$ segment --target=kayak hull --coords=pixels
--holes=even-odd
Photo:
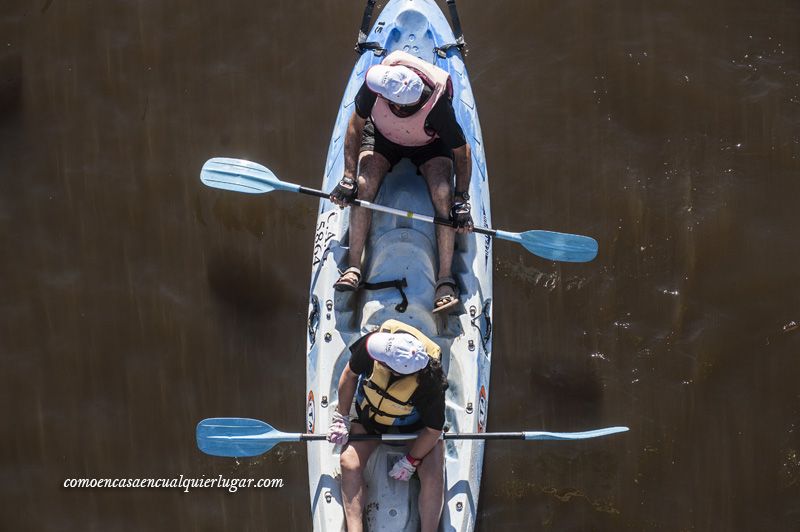
[[[431,314],[438,261],[434,226],[426,222],[374,212],[362,269],[365,282],[378,283],[405,280],[406,286],[342,293],[331,288],[346,264],[349,209],[341,210],[326,199],[320,201],[314,241],[308,322],[306,411],[308,432],[325,433],[337,404],[337,382],[350,356],[348,345],[392,317],[417,327],[442,347],[443,363],[450,385],[446,397],[446,429],[452,432],[481,432],[486,430],[492,338],[492,242],[489,236],[474,234],[458,236],[452,270],[459,285],[461,302],[446,317]],[[482,137],[474,99],[460,51],[451,48],[443,59],[433,49],[456,41],[443,14],[433,0],[390,0],[379,15],[366,41],[378,42],[388,51],[405,50],[450,72],[454,89],[453,106],[472,151],[471,205],[476,224],[491,227],[488,181]],[[365,521],[369,530],[415,530],[418,526],[417,500],[419,482],[397,482],[387,476],[390,468],[407,450],[383,444],[373,454],[365,470],[366,487]],[[480,440],[450,440],[445,443],[445,497],[441,530],[469,531],[475,527],[484,445]],[[311,511],[314,531],[344,531],[344,518],[340,485],[339,448],[325,442],[314,442],[307,445]],[[360,56],[348,81],[330,142],[322,190],[331,190],[342,176],[344,136],[366,69],[383,59],[368,51]],[[434,212],[426,185],[409,160],[402,160],[386,177],[374,203],[433,216]]]

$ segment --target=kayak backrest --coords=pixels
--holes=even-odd
[[[422,13],[413,9],[409,9],[400,13],[395,20],[395,26],[391,29],[385,45],[388,54],[396,50],[402,50],[431,63],[435,63],[435,54],[434,50],[436,46],[429,22]]]

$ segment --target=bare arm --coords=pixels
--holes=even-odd
[[[366,123],[366,119],[360,117],[357,113],[353,112],[348,124],[347,130],[345,135],[344,148],[344,176],[348,177],[355,178],[356,174],[363,129]]]
[[[341,414],[346,417],[349,415],[350,409],[356,389],[358,381],[358,376],[350,368],[349,364],[347,364],[340,378],[338,386],[338,400],[337,411]]]
[[[348,202],[355,198],[358,191],[358,183],[356,180],[356,172],[358,169],[358,153],[361,147],[361,136],[364,131],[364,126],[367,122],[367,118],[361,118],[355,111],[347,124],[347,130],[344,136],[344,174],[341,181],[331,192],[331,201],[342,209],[346,207]]]
[[[410,450],[409,454],[414,458],[422,460],[436,445],[443,431],[425,427],[426,428],[421,431]]]
[[[363,129],[367,119],[360,118],[355,111],[349,121],[345,135],[344,146],[344,168],[342,181],[337,185],[331,193],[330,198],[332,202],[341,208],[345,208],[346,204],[357,196],[357,186],[356,175],[358,164],[358,159]]]

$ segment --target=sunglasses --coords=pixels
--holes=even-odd
[[[389,106],[393,113],[401,117],[406,117],[411,115],[415,113],[421,106],[419,102],[409,105],[402,105],[391,102],[389,102]]]

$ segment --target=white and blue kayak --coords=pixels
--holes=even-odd
[[[453,432],[484,432],[486,428],[492,341],[492,242],[490,236],[474,233],[458,236],[452,270],[459,286],[460,304],[446,317],[432,315],[437,266],[435,226],[423,221],[374,212],[362,270],[367,287],[354,292],[336,292],[332,286],[346,266],[349,208],[342,210],[324,198],[320,203],[313,250],[307,345],[307,432],[325,434],[337,405],[337,386],[354,341],[392,317],[416,327],[440,345],[450,387],[446,395],[446,430]],[[491,227],[489,192],[483,141],[473,94],[457,40],[445,16],[433,0],[389,0],[365,39],[372,47],[360,56],[347,83],[330,142],[322,190],[332,190],[343,174],[345,129],[354,110],[354,98],[364,80],[366,70],[394,50],[404,50],[449,72],[454,87],[453,108],[472,151],[471,205],[476,226]],[[418,481],[400,482],[387,476],[394,462],[403,456],[405,448],[381,444],[371,458],[365,472],[366,484],[365,519],[370,531],[412,531],[419,527],[417,507]],[[440,529],[450,531],[470,531],[475,527],[485,442],[478,440],[447,440],[446,445],[446,471],[444,509]],[[310,499],[314,531],[344,531],[344,516],[340,486],[339,448],[327,443],[314,442],[307,445]],[[433,217],[434,211],[426,184],[409,160],[403,160],[388,174],[374,203]]]

